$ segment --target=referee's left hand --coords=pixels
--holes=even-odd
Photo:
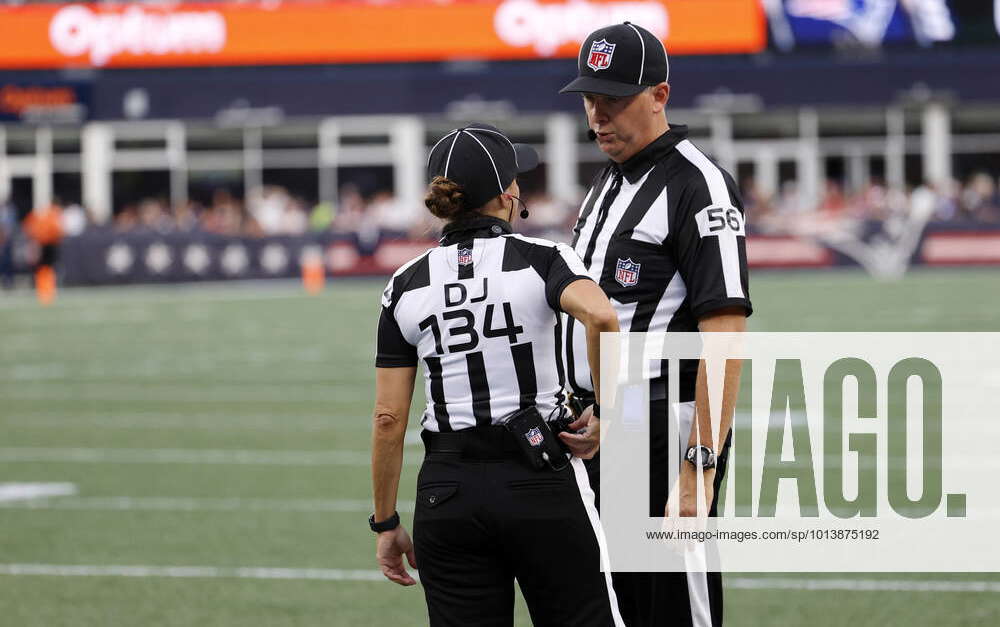
[[[600,420],[593,416],[593,405],[584,410],[580,417],[568,426],[577,433],[562,432],[558,435],[568,447],[573,455],[582,459],[591,459],[599,449],[600,443]]]
[[[402,557],[404,553],[411,567],[416,568],[416,563],[413,544],[404,526],[400,525],[394,529],[379,533],[376,542],[376,555],[377,561],[385,577],[399,585],[408,586],[415,585],[416,581],[407,571]]]
[[[669,495],[663,518],[662,530],[669,532],[704,532],[708,526],[708,516],[714,495],[714,469],[704,469],[700,471],[687,462],[682,462],[680,473]],[[668,546],[681,555],[686,551],[694,550],[700,544],[696,539],[675,539]],[[699,482],[702,487],[702,499],[698,494]]]

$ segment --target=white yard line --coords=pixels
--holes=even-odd
[[[317,513],[338,512],[369,513],[373,507],[371,501],[360,499],[283,499],[224,497],[146,497],[124,496],[76,496],[75,484],[40,484],[49,487],[52,493],[25,492],[10,498],[5,498],[4,488],[6,484],[0,484],[0,509],[62,510],[115,511],[257,511],[280,512],[313,512]],[[1000,507],[975,509],[971,513],[978,518],[990,518],[1000,521]],[[799,510],[793,507],[783,508],[779,507],[777,511],[779,517],[785,515],[792,517],[799,515]],[[399,501],[397,507],[402,512],[414,512],[414,501]]]
[[[0,575],[28,576],[170,578],[226,578],[268,580],[361,581],[381,582],[386,580],[378,570],[319,569],[246,567],[242,568],[230,568],[207,566],[85,565],[29,564],[0,564]],[[727,588],[732,589],[832,591],[927,592],[1000,592],[1000,582],[988,581],[976,581],[841,579],[787,579],[742,577],[725,579]]]
[[[345,465],[352,466],[366,466],[370,464],[370,452],[354,450],[300,451],[290,450],[180,449],[104,448],[61,447],[57,448],[24,447],[0,447],[0,463],[19,462],[96,463],[209,464],[301,466]],[[987,459],[979,462],[980,468],[993,469],[1000,468],[1000,459]],[[957,467],[964,461],[957,457],[947,457],[942,460],[942,466]],[[422,461],[419,457],[406,456],[403,463],[418,465]],[[807,463],[801,462],[793,463],[785,462],[785,467],[809,467]],[[839,466],[836,460],[826,461],[827,466]],[[416,446],[415,438],[411,437],[406,446]],[[861,463],[862,468],[872,467],[871,463],[866,460]],[[891,457],[888,461],[902,461],[906,458]]]
[[[167,286],[130,286],[94,288],[90,287],[61,288],[60,298],[52,304],[53,309],[75,309],[83,305],[114,306],[124,302],[135,304],[178,303],[183,296],[183,303],[205,302],[227,302],[307,298],[296,280],[273,279],[266,281],[250,281],[237,283],[217,282],[174,284]],[[26,292],[10,299],[0,299],[0,310],[15,310],[20,309],[37,310],[38,306],[34,297]]]
[[[346,429],[370,429],[369,421],[363,421],[358,425],[337,418],[313,419],[305,420],[298,416],[290,418],[232,418],[204,415],[199,418],[190,416],[165,414],[158,417],[132,416],[54,417],[9,417],[0,419],[0,424],[23,427],[63,429],[67,427],[82,426],[91,428],[134,429],[174,429],[208,431],[245,430],[272,431],[293,433],[303,431],[313,432]]]
[[[207,431],[252,430],[294,433],[298,432],[337,431],[371,431],[371,421],[366,417],[345,419],[334,414],[303,414],[245,417],[241,417],[212,414],[185,414],[150,412],[144,412],[140,414],[80,416],[0,416],[0,423],[12,426],[45,429],[63,429],[67,427],[82,426],[90,428],[131,429],[173,429]],[[405,444],[422,446],[419,428],[407,430]],[[419,422],[419,416],[412,421]]]
[[[37,497],[33,499],[4,502],[0,498],[0,509],[126,511],[259,511],[282,512],[337,512],[368,513],[374,508],[370,500],[333,499],[329,500],[315,499],[285,499],[186,497],[141,497],[113,496],[109,497],[81,497],[47,498]],[[413,512],[414,501],[399,501],[397,509],[402,512]]]
[[[348,450],[309,451],[271,450],[185,449],[82,448],[60,448],[8,447],[0,449],[0,463],[20,462],[76,463],[163,464],[203,464],[289,466],[324,466],[331,465],[370,466],[370,453],[364,451]],[[411,456],[404,463],[419,464],[421,460]]]
[[[205,431],[248,430],[273,431],[279,432],[351,430],[369,431],[372,423],[366,414],[345,416],[344,412],[334,409],[326,413],[313,411],[299,412],[283,415],[281,410],[269,409],[259,410],[266,415],[244,415],[246,410],[240,409],[241,416],[208,413],[144,412],[138,414],[70,415],[36,415],[34,411],[14,415],[0,416],[0,424],[22,427],[55,429],[78,426],[119,429],[176,429]],[[417,426],[407,430],[405,440],[406,446],[422,446],[421,428]],[[982,424],[979,433],[1000,433],[1000,424],[992,425]],[[331,401],[332,405],[350,404],[354,401],[337,400]],[[104,400],[108,403],[119,403],[122,399],[109,397]],[[411,424],[419,425],[420,416],[416,415],[410,420]],[[853,460],[853,453],[847,452],[848,458]],[[845,427],[845,433],[851,432]],[[11,398],[4,393],[4,398]]]
[[[731,578],[724,578],[726,587],[734,589],[765,590],[847,591],[927,592],[1000,592],[1000,581],[958,581],[934,580],[831,579]]]
[[[143,578],[156,577],[179,578],[227,578],[273,580],[360,581],[387,581],[379,570],[370,570],[271,568],[252,567],[232,568],[206,566],[158,566],[86,565],[22,564],[0,564],[0,575],[31,575],[77,577],[130,577]]]
[[[246,386],[190,385],[176,385],[172,387],[138,380],[131,384],[88,382],[85,389],[64,390],[47,388],[25,388],[3,391],[4,398],[11,401],[84,401],[114,403],[137,401],[165,403],[175,402],[245,403],[249,402],[275,404],[318,403],[343,405],[357,402],[359,392],[369,393],[367,388],[359,384],[340,383],[327,385],[316,391],[308,391],[293,385],[279,385],[267,386],[250,382]]]
[[[29,502],[33,500],[51,497],[68,496],[77,494],[77,486],[71,483],[8,482],[10,483],[0,483],[0,507],[10,503]]]

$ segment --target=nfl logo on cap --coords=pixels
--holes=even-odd
[[[610,66],[616,44],[612,44],[606,41],[606,39],[593,42],[587,62],[588,67],[596,71],[606,69]]]
[[[473,261],[472,254],[472,250],[468,248],[459,248],[458,251],[458,264],[463,266],[471,264]]]
[[[624,259],[619,258],[617,262],[615,277],[616,281],[624,287],[628,287],[635,286],[638,281],[639,272],[641,264],[632,261],[630,258]]]
[[[530,445],[534,447],[539,446],[542,442],[544,438],[540,430],[536,427],[529,430],[525,435]]]

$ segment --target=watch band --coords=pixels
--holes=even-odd
[[[398,512],[394,512],[393,515],[384,521],[376,522],[374,518],[375,514],[371,514],[369,518],[369,525],[372,531],[378,533],[392,530],[399,526],[400,520]]]
[[[601,415],[600,406],[599,404],[595,402],[592,406],[592,410],[593,414],[594,417],[600,419]]]

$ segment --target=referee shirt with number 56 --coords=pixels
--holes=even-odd
[[[622,332],[697,331],[700,317],[722,308],[737,307],[751,314],[745,240],[745,213],[735,181],[687,138],[687,126],[675,125],[623,164],[610,162],[598,173],[583,203],[574,231],[572,246],[581,257],[588,275],[600,284],[617,311]],[[565,321],[568,382],[575,392],[592,392],[583,328],[568,316]],[[693,400],[697,363],[684,361],[681,368],[681,403]],[[665,398],[665,363],[650,365],[651,399]]]

